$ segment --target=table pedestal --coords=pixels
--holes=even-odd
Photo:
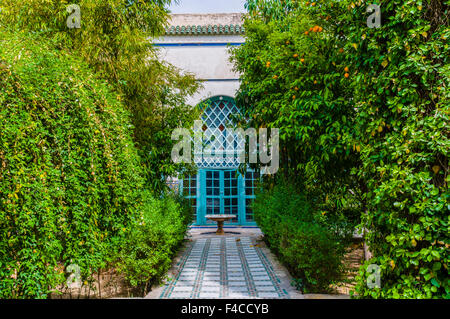
[[[218,228],[216,232],[217,235],[224,235],[225,233],[223,229],[224,221],[225,220],[217,220]]]
[[[236,215],[206,215],[206,218],[211,220],[217,222],[218,227],[216,233],[216,235],[225,235],[224,228],[223,230],[224,222],[230,220],[231,220],[234,218],[236,218]]]

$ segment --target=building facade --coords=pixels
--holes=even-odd
[[[224,137],[220,143],[215,142],[213,148],[223,150],[245,148],[244,143],[235,136],[226,136],[227,130],[232,124],[232,116],[239,112],[234,99],[239,86],[239,74],[234,71],[230,58],[229,48],[244,44],[243,35],[245,31],[242,24],[242,14],[180,14],[172,15],[170,25],[166,30],[165,36],[155,41],[155,45],[159,47],[159,53],[161,58],[182,70],[195,75],[196,79],[202,82],[203,87],[194,95],[188,98],[187,102],[192,105],[203,103],[207,106],[201,117],[203,141],[208,143],[209,137],[220,135]],[[255,184],[258,175],[251,170],[242,175],[237,171],[239,164],[237,160],[230,157],[211,157],[203,156],[195,162],[198,168],[198,174],[174,181],[179,184],[179,191],[190,200],[196,212],[195,225],[199,226],[211,224],[206,215],[231,214],[237,216],[228,224],[243,226],[251,226],[255,225],[250,205],[254,198]]]

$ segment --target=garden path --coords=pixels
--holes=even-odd
[[[209,299],[228,298],[251,299],[256,298],[272,299],[303,298],[301,294],[290,285],[291,279],[287,271],[278,263],[274,257],[261,241],[261,234],[258,228],[250,229],[239,228],[225,229],[229,232],[224,236],[219,236],[207,231],[208,229],[190,229],[190,239],[175,261],[166,281],[162,286],[154,288],[145,298],[157,298],[170,299],[174,298],[187,299]]]

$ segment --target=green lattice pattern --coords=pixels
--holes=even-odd
[[[212,146],[212,156],[207,156],[203,154],[202,160],[196,163],[201,168],[237,168],[239,164],[237,156],[237,150],[241,150],[245,147],[243,139],[234,134],[230,135],[228,129],[234,128],[233,119],[233,115],[238,114],[239,110],[236,105],[233,99],[224,97],[210,99],[209,105],[205,110],[202,117],[203,125],[203,146]],[[219,156],[214,152],[217,150],[223,151],[223,155]]]

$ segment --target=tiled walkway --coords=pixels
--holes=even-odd
[[[177,265],[178,271],[173,279],[162,288],[159,298],[283,298],[288,298],[288,293],[283,289],[270,261],[261,249],[254,245],[250,237],[214,237],[210,238],[200,238],[190,243]]]

